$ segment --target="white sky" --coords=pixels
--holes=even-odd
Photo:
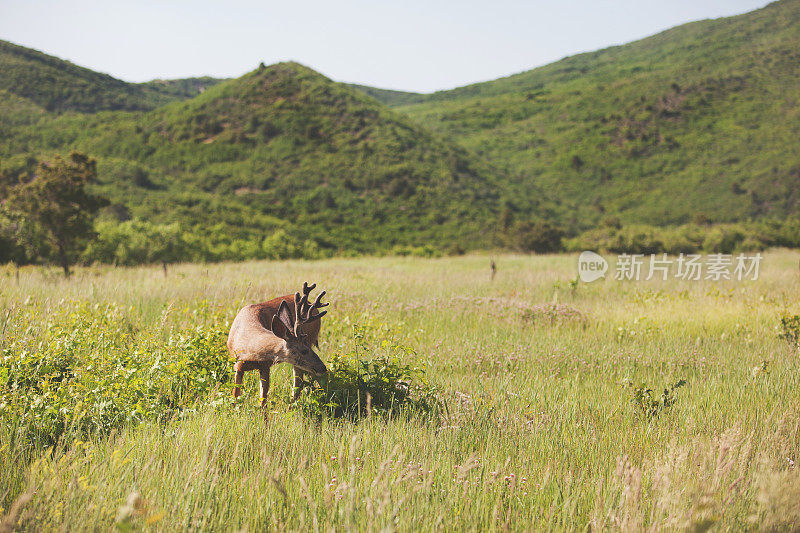
[[[296,60],[336,80],[402,90],[426,92],[492,79],[533,68],[573,54],[628,42],[686,22],[742,13],[768,4],[765,0],[498,0],[490,2],[473,0],[304,0],[300,1],[198,0],[69,0],[0,0],[0,39],[30,47],[130,82],[195,76],[236,77],[257,67],[258,63]]]

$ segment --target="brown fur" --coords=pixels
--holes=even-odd
[[[269,387],[269,373],[272,365],[281,362],[297,363],[294,367],[294,396],[298,397],[303,381],[304,370],[298,366],[307,363],[319,372],[319,364],[324,371],[324,365],[310,347],[317,345],[321,324],[319,319],[299,325],[300,338],[281,338],[272,331],[273,321],[282,303],[286,303],[293,316],[295,312],[295,295],[285,295],[262,303],[248,305],[240,310],[233,322],[227,343],[228,350],[236,359],[234,396],[239,397],[244,371],[259,370],[261,379],[261,405],[265,406]],[[309,316],[317,316],[320,312],[313,308]]]

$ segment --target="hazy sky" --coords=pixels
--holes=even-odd
[[[39,50],[128,81],[208,75],[219,77],[235,77],[255,68],[259,62],[298,61],[334,79],[396,89],[427,92],[495,78],[539,66],[572,54],[631,41],[688,21],[737,14],[767,5],[766,0],[533,0],[529,1],[353,0],[256,1],[238,0],[178,0],[94,1],[0,0],[0,38]]]

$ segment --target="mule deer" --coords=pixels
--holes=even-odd
[[[318,310],[330,304],[320,302],[326,291],[320,292],[312,305],[309,301],[309,295],[316,286],[303,283],[303,297],[298,293],[276,298],[263,303],[247,305],[239,311],[232,324],[227,343],[228,350],[236,358],[234,398],[240,395],[244,371],[259,370],[261,406],[266,406],[269,387],[271,365],[283,362],[291,364],[294,370],[294,398],[298,398],[305,372],[320,376],[328,371],[325,365],[314,351],[312,345],[318,346],[318,337],[321,325],[320,320],[327,312]]]

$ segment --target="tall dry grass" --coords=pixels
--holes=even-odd
[[[42,269],[23,269],[18,282],[12,274],[2,278],[3,340],[16,336],[33,345],[46,338],[40,328],[16,317],[38,316],[40,323],[57,322],[81,304],[111,304],[124,312],[137,345],[158,347],[174,334],[189,331],[199,318],[188,311],[201,299],[231,318],[240,304],[291,291],[306,279],[330,290],[332,306],[322,331],[322,358],[346,345],[351,325],[375,320],[413,350],[413,363],[426,367],[429,381],[441,389],[448,411],[438,420],[407,416],[392,419],[366,418],[359,422],[307,419],[280,400],[273,403],[266,425],[256,405],[255,381],[249,380],[244,405],[208,404],[194,414],[167,422],[146,421],[45,449],[23,449],[0,429],[2,528],[88,530],[112,528],[162,530],[586,530],[757,529],[791,531],[799,529],[800,376],[797,349],[778,338],[776,327],[783,312],[800,313],[797,253],[778,251],[767,254],[757,282],[617,282],[575,283],[575,256],[498,257],[499,275],[491,282],[488,258],[479,256],[428,260],[399,258],[177,266],[166,279],[158,268],[82,269],[68,282]],[[676,404],[650,419],[638,415],[631,401],[629,382],[659,390],[679,379],[685,379]],[[276,367],[272,393],[276,399],[289,397],[290,370]]]

